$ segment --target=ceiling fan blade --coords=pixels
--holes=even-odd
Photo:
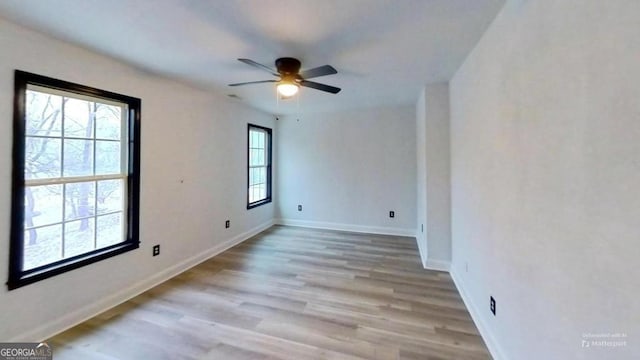
[[[265,83],[273,83],[278,81],[276,80],[263,80],[261,81],[256,81],[237,83],[230,84],[227,86],[238,86],[254,84]]]
[[[257,68],[268,71],[270,73],[275,76],[280,76],[276,71],[265,65],[261,64],[249,59],[239,58],[238,60],[244,63]]]
[[[323,76],[328,75],[337,74],[337,70],[331,66],[329,65],[325,65],[318,67],[314,68],[302,71],[301,71],[299,75],[304,79],[306,79]]]
[[[335,94],[336,94],[341,91],[341,89],[336,87],[331,86],[324,84],[319,83],[305,80],[301,80],[299,85],[303,86]]]

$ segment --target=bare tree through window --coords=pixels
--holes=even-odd
[[[123,241],[123,171],[121,161],[123,107],[71,96],[50,93],[39,89],[30,89],[26,95],[26,126],[25,177],[26,181],[24,221],[25,233],[25,251],[24,268],[27,269]]]

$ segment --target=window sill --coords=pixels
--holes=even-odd
[[[7,285],[9,290],[15,289],[76,269],[138,248],[139,248],[139,242],[124,242],[126,243],[117,244],[107,248],[97,250],[91,253],[83,254],[76,257],[62,260],[44,267],[26,271],[18,274],[11,275]]]
[[[248,204],[247,207],[248,210],[254,208],[267,204],[272,202],[271,198],[268,198],[263,200],[257,201],[253,203]]]

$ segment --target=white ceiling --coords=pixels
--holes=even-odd
[[[224,94],[235,94],[248,105],[273,114],[287,114],[343,110],[376,106],[414,104],[424,84],[449,80],[503,5],[503,0],[158,0],[2,0],[0,4],[0,16],[12,21],[125,61],[143,69]],[[283,56],[300,58],[303,69],[329,64],[338,69],[338,74],[312,80],[343,88],[339,94],[333,95],[306,88],[302,89],[299,100],[276,101],[274,84],[263,84],[230,88],[227,83],[272,79],[268,73],[239,62],[236,58],[247,58],[272,66],[275,59]]]

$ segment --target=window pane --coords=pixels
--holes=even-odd
[[[25,193],[24,224],[25,228],[30,228],[36,226],[48,225],[62,221],[62,185],[48,185],[46,186],[39,186],[25,187]]]
[[[37,91],[27,90],[26,95],[26,135],[51,136],[61,136],[61,115],[62,97],[43,93]]]
[[[266,168],[263,167],[258,169],[259,174],[259,178],[258,182],[264,184],[266,181]]]
[[[251,178],[250,185],[254,185],[258,183],[258,178],[257,180],[258,174],[258,172],[256,168],[252,168],[251,171],[252,176]]]
[[[259,165],[263,165],[262,162],[261,158],[262,154],[262,150],[257,149],[257,150],[254,151],[255,159],[254,157],[254,162],[253,164],[257,166]]]
[[[96,102],[97,107],[96,116],[96,138],[101,139],[120,140],[121,135],[122,113],[122,107],[97,103]]]
[[[67,258],[94,250],[94,242],[95,218],[88,218],[86,219],[65,223],[64,251],[65,258]]]
[[[108,213],[123,210],[123,205],[122,194],[124,186],[123,187],[124,180],[107,180],[98,182],[98,193],[97,198],[98,214]]]
[[[254,148],[257,148],[259,145],[259,139],[258,141],[259,134],[257,130],[253,130],[252,134],[253,136],[253,144],[252,144]]]
[[[73,183],[65,185],[66,186],[65,197],[65,220],[71,220],[93,216],[95,215],[95,182],[83,182],[79,183]]]
[[[256,180],[256,170],[255,168],[251,168],[249,172],[250,173],[249,184],[250,186],[254,185],[257,181]]]
[[[93,174],[93,141],[89,140],[74,140],[64,139],[64,163],[63,176],[89,176]]]
[[[266,198],[266,184],[260,184],[256,185],[253,185],[249,187],[249,202],[251,203],[262,200]]]
[[[260,138],[262,134],[261,131],[257,130],[253,129],[255,130],[252,130],[252,135],[251,139],[252,139],[251,143],[251,147],[256,148],[257,148],[261,147],[260,142]]]
[[[257,147],[264,148],[265,144],[264,137],[265,139],[265,133],[263,132],[258,132],[258,140]]]
[[[93,133],[95,114],[95,103],[83,100],[69,98],[65,98],[64,116],[64,137],[93,138]]]
[[[61,254],[62,239],[61,235],[62,225],[58,224],[25,231],[24,240],[24,249],[23,270],[27,270],[56,261],[61,260],[62,256]]]
[[[124,241],[123,236],[122,213],[116,213],[114,214],[106,215],[97,217],[97,248],[100,248],[119,243]]]
[[[264,174],[265,168],[252,168],[250,171],[251,175],[250,180],[250,185],[256,185],[265,182],[264,178]]]
[[[120,143],[115,141],[96,141],[96,175],[113,174],[117,174],[121,172],[120,161],[121,160]]]
[[[265,199],[266,197],[266,184],[262,183],[264,184],[259,185],[259,199]]]
[[[57,178],[61,176],[60,171],[61,161],[61,140],[54,138],[40,138],[26,137],[25,142],[25,179]]]
[[[256,155],[257,157],[256,165],[266,165],[265,160],[265,150],[258,150]]]

